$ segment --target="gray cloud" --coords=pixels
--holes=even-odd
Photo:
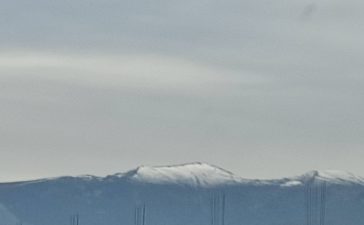
[[[362,37],[363,5],[361,1],[236,1],[102,1],[4,1],[0,15],[0,167],[2,180],[9,180],[68,174],[92,173],[100,175],[125,170],[140,164],[161,164],[200,160],[214,163],[247,177],[273,177],[296,174],[312,169],[343,169],[362,175],[364,120],[362,61],[364,54]]]

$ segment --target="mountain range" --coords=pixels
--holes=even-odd
[[[189,163],[180,165],[155,167],[149,166],[141,166],[133,170],[104,177],[88,176],[73,177],[69,176],[20,182],[0,183],[0,225],[158,225],[341,225],[364,225],[364,178],[346,172],[336,171],[312,171],[296,177],[268,180],[244,179],[228,171],[216,166],[204,163]]]

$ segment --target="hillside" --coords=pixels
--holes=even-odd
[[[23,182],[9,183],[0,184],[0,225],[14,225],[22,223],[24,225],[67,225],[78,219],[80,225],[121,225],[141,225],[145,224],[156,225],[239,225],[243,224],[256,225],[325,225],[364,225],[364,179],[353,174],[336,171],[328,171],[324,172],[312,171],[297,177],[272,180],[255,180],[243,179],[224,169],[204,163],[191,163],[174,166],[154,167],[142,166],[125,173],[119,173],[105,177],[86,176],[76,177],[64,177]]]

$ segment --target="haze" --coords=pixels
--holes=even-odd
[[[345,170],[364,176],[364,103],[364,68],[363,64],[364,52],[364,2],[355,0],[280,1],[252,0],[149,1],[83,0],[68,1],[24,0],[14,1],[4,0],[0,9],[0,181],[8,181],[67,175],[91,174],[102,175],[125,171],[140,165],[160,165],[199,161],[215,164],[246,178],[270,178],[295,175],[314,169],[324,170],[329,169]]]

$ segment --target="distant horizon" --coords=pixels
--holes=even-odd
[[[79,177],[90,176],[100,178],[104,178],[108,176],[111,176],[119,174],[126,174],[139,168],[144,167],[156,168],[171,167],[178,167],[186,165],[197,164],[205,164],[213,166],[226,171],[238,177],[243,179],[254,180],[277,180],[287,178],[292,178],[304,175],[315,172],[322,173],[341,172],[356,176],[356,177],[363,178],[361,175],[353,173],[350,171],[331,169],[320,170],[314,169],[308,170],[304,172],[297,174],[284,175],[275,177],[248,177],[240,175],[237,172],[228,170],[218,165],[212,164],[205,162],[193,161],[195,162],[189,162],[176,164],[154,165],[140,165],[133,168],[128,169],[124,171],[116,171],[112,173],[106,174],[98,174],[100,175],[88,173],[82,174],[64,174],[52,176],[36,177],[27,179],[23,179],[17,180],[18,179],[10,180],[6,181],[0,180],[0,183],[5,183],[28,182],[47,179],[55,179],[65,177],[72,177],[76,178]]]

